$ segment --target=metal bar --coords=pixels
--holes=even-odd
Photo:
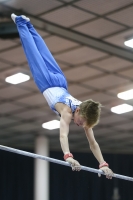
[[[19,154],[30,157],[43,160],[54,163],[70,167],[72,166],[67,162],[63,161],[48,157],[32,153],[16,149],[8,147],[1,145],[0,144],[0,149],[6,151],[12,152],[18,154]],[[96,169],[84,166],[81,166],[81,170],[83,170],[99,174],[105,175],[103,171],[101,170]],[[131,181],[133,181],[133,178],[131,177],[121,175],[117,174],[114,174],[113,177],[126,180]]]

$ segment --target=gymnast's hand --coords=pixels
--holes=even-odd
[[[79,171],[81,170],[81,166],[78,161],[72,158],[73,157],[69,157],[65,160],[70,163],[73,171],[76,171],[74,170]]]
[[[106,178],[111,179],[113,178],[111,177],[115,174],[113,172],[109,167],[105,166],[103,167],[101,167],[100,170],[101,170],[105,173],[106,177]],[[98,174],[99,177],[101,177],[101,174]]]

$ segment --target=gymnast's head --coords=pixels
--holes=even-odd
[[[79,126],[87,127],[89,128],[93,128],[94,126],[98,124],[100,118],[100,114],[102,105],[98,102],[93,101],[92,99],[88,99],[90,100],[83,101],[75,111],[74,116],[74,123],[78,125]]]

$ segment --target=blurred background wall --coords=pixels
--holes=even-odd
[[[132,200],[133,195],[133,191],[132,189],[133,183],[128,181],[117,179],[108,180],[103,176],[100,178],[95,174],[86,171],[74,172],[71,169],[71,168],[56,164],[50,163],[50,200],[82,200],[90,199],[93,200],[126,200],[124,199]],[[0,199],[5,200],[9,199],[12,200],[19,200],[26,199],[33,200],[34,186],[34,159],[23,156],[17,155],[12,153],[0,151],[1,164],[0,167]],[[133,162],[132,155],[120,155],[104,154],[105,159],[110,163],[112,170],[114,165],[116,169],[115,172],[121,174],[128,176],[133,176]],[[84,166],[88,166],[93,168],[97,168],[97,163],[92,154],[84,153],[75,153],[75,158],[79,160]],[[50,156],[57,159],[62,159],[62,152],[50,152]],[[117,187],[119,193],[115,192]]]

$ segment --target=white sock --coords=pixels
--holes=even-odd
[[[30,19],[24,15],[21,15],[21,17],[27,21],[27,22],[31,20]]]
[[[17,14],[16,16],[13,12],[11,15],[11,17],[15,24],[15,20],[17,16]],[[21,15],[21,17],[27,21],[27,22],[31,20],[30,19],[24,15]]]
[[[11,17],[15,24],[15,19],[17,16],[17,14],[16,16],[13,12],[11,15]]]

